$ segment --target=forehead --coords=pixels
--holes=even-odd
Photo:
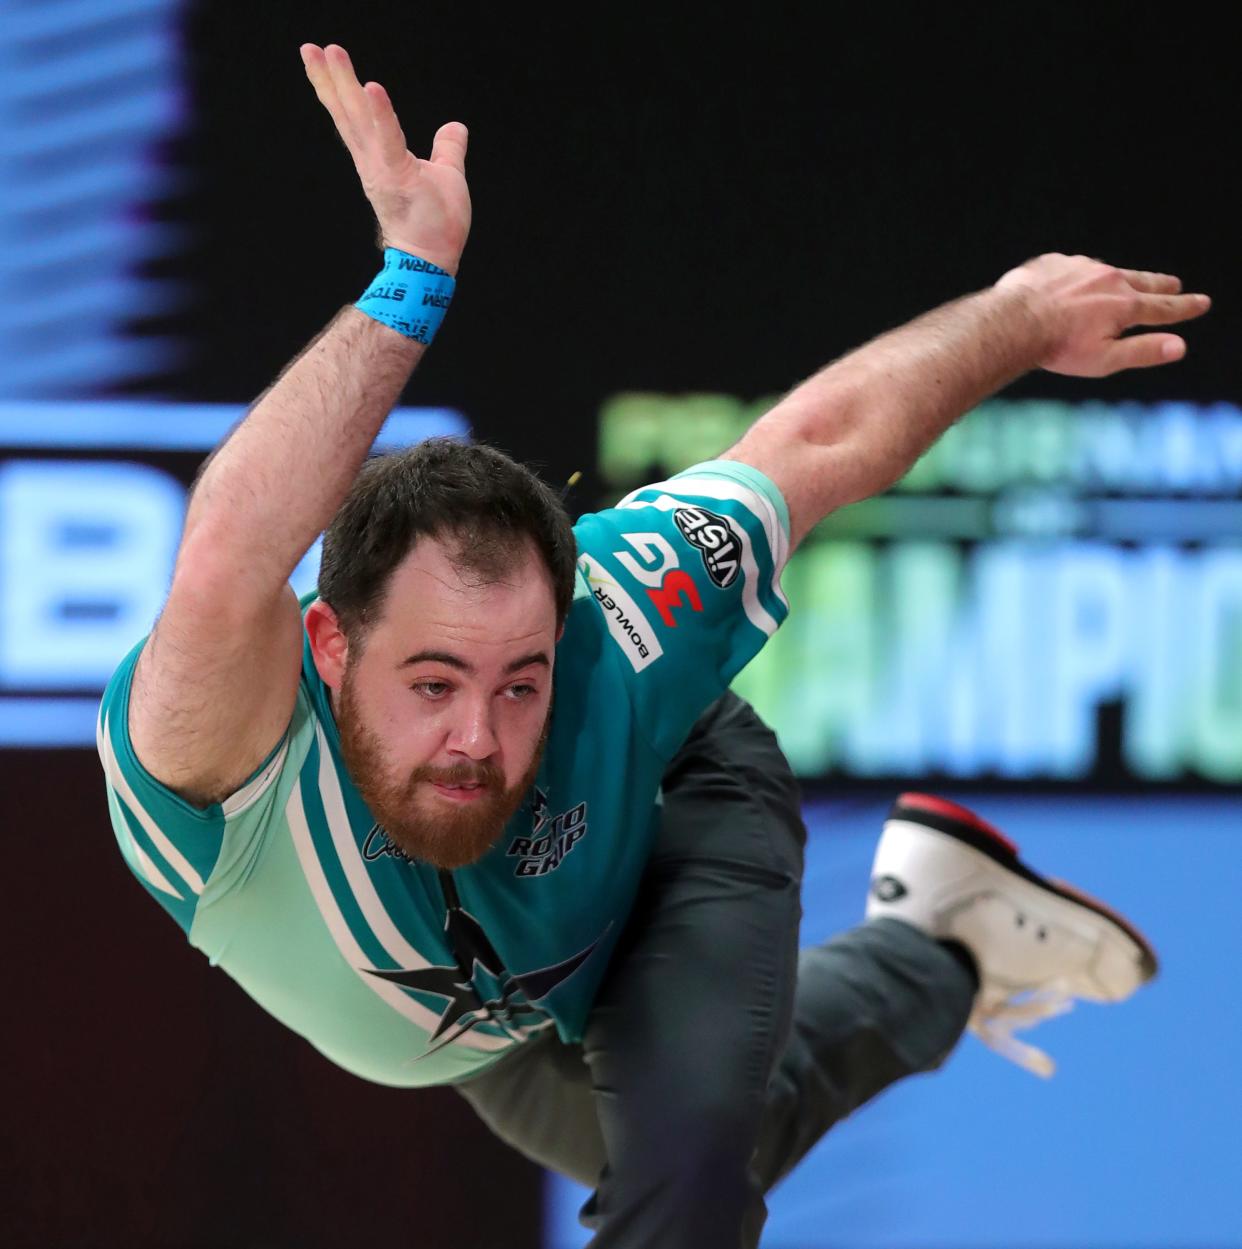
[[[387,589],[378,628],[402,641],[428,632],[474,644],[500,647],[556,634],[555,598],[551,576],[532,541],[524,538],[493,574],[486,577],[458,561],[456,544],[429,537],[421,538],[393,572]]]

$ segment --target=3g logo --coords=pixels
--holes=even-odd
[[[696,612],[702,612],[702,601],[693,578],[681,568],[674,548],[661,534],[652,532],[621,535],[638,554],[642,562],[628,551],[613,552],[614,558],[637,580],[647,588],[647,592],[666,626],[674,628],[678,625],[672,612],[686,605]]]

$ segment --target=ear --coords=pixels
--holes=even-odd
[[[307,609],[305,616],[305,626],[316,668],[325,685],[334,690],[339,689],[343,681],[348,659],[348,641],[334,610],[321,599],[317,599]]]

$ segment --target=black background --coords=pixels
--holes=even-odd
[[[408,403],[453,405],[469,415],[478,434],[541,464],[554,482],[586,468],[579,509],[593,503],[594,423],[601,399],[619,389],[708,390],[754,397],[777,392],[861,340],[1049,249],[1175,272],[1217,300],[1210,318],[1189,330],[1190,359],[1170,370],[1125,376],[1093,387],[1099,397],[1237,399],[1236,131],[1240,108],[1233,37],[1199,5],[813,5],[739,10],[584,7],[561,15],[394,3],[217,2],[192,9],[184,30],[192,124],[162,156],[188,173],[182,193],[151,211],[192,228],[189,249],[158,271],[190,281],[193,298],[174,324],[191,348],[182,368],[133,388],[181,399],[248,401],[341,305],[357,297],[377,268],[373,226],[347,157],[302,75],[299,42],[343,42],[362,74],[389,87],[413,148],[425,156],[436,126],[452,118],[468,123],[475,226],[446,326],[407,392]],[[539,1240],[540,1175],[480,1129],[452,1091],[396,1092],[341,1074],[213,973],[128,877],[110,836],[97,762],[87,752],[28,752],[4,757],[9,1032],[17,1051],[5,1116],[6,1187],[0,1243],[35,1246],[535,1246]],[[1083,384],[1036,376],[1019,393],[1081,395]]]
[[[159,387],[178,396],[236,401],[254,395],[340,304],[356,298],[377,266],[370,214],[344,150],[302,76],[299,41],[346,43],[361,75],[388,86],[413,147],[425,156],[437,125],[458,118],[472,129],[468,166],[476,217],[451,318],[408,392],[412,401],[460,406],[482,434],[547,463],[552,477],[592,465],[592,430],[601,397],[623,388],[720,391],[752,398],[782,390],[852,345],[937,303],[986,284],[1030,255],[1054,249],[1174,272],[1218,300],[1211,319],[1191,331],[1193,364],[1120,378],[1097,387],[1099,397],[1230,397],[1238,386],[1232,362],[1237,78],[1226,34],[1186,6],[1088,6],[814,5],[726,18],[722,12],[603,7],[572,19],[405,6],[397,3],[204,4],[186,30],[198,124],[181,151],[197,182],[175,207],[200,233],[186,267],[202,295],[190,318],[195,362]],[[1040,376],[1025,391],[1082,395],[1082,384]]]

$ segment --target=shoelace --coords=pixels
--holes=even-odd
[[[1037,1048],[1017,1039],[1013,1034],[1070,1011],[1075,1003],[1071,993],[1055,988],[1041,990],[1020,992],[986,1006],[977,1004],[968,1024],[969,1030],[988,1046],[1003,1057],[1041,1077],[1048,1078],[1054,1074],[1057,1065],[1049,1055]]]

